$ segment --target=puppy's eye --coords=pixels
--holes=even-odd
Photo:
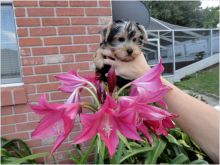
[[[136,40],[136,38],[133,38],[133,42],[137,41]]]
[[[119,42],[124,42],[125,40],[125,38],[121,37],[119,38],[118,39]]]
[[[140,36],[140,39],[143,40],[143,36]]]

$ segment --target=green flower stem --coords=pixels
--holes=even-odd
[[[85,164],[85,160],[86,161],[94,146],[96,142],[96,138],[97,137],[93,138],[92,143],[91,141],[90,145],[87,150],[80,162],[80,164]]]
[[[126,146],[131,152],[132,150],[132,149],[129,144],[126,138],[119,132],[117,132],[117,134],[119,138]]]
[[[97,110],[97,106],[96,108],[94,105],[89,104],[85,102],[81,102],[83,103],[80,103],[82,107],[89,109],[94,112],[98,111]]]
[[[91,88],[92,86],[92,89],[96,92],[97,92],[96,88],[92,83],[88,81],[87,83]]]
[[[83,87],[83,89],[86,89],[93,97],[98,107],[100,107],[100,105],[99,101],[97,97],[92,90],[87,87]]]
[[[117,99],[118,98],[120,93],[125,89],[131,85],[131,83],[129,83],[120,88],[118,92],[116,92],[115,98]]]

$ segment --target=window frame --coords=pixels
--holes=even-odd
[[[0,4],[1,6],[4,5],[11,5],[11,6],[13,10],[13,16],[14,22],[13,20],[15,27],[15,31],[16,43],[18,48],[17,53],[18,51],[18,61],[20,76],[19,78],[14,78],[2,79],[1,77],[0,82],[0,87],[4,87],[19,86],[24,85],[23,81],[23,77],[21,61],[20,52],[20,48],[18,43],[18,39],[17,28],[16,21],[15,17],[16,18],[14,10],[13,0],[1,0]],[[1,68],[0,70],[1,72]]]

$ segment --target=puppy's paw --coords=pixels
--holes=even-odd
[[[108,58],[112,58],[112,54],[111,50],[107,49],[99,48],[96,52],[94,59],[94,61],[96,68],[100,69],[104,67],[104,59]]]

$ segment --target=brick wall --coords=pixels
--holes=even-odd
[[[53,1],[14,1],[13,4],[17,29],[18,40],[20,51],[21,67],[24,85],[17,87],[13,87],[1,88],[1,127],[2,135],[8,139],[15,138],[20,138],[26,141],[31,147],[34,153],[46,151],[50,151],[54,139],[42,140],[44,141],[31,139],[31,133],[41,118],[33,113],[27,103],[36,102],[41,94],[46,92],[50,101],[54,101],[59,102],[66,98],[67,94],[62,94],[56,88],[60,85],[52,75],[68,71],[70,69],[77,69],[81,75],[86,74],[94,74],[94,66],[92,60],[94,54],[100,41],[100,36],[97,32],[111,20],[111,3],[109,0],[79,1]],[[72,150],[70,143],[80,129],[80,125],[76,125],[74,131],[55,154],[57,161],[61,163],[68,163],[69,161],[65,151],[68,149]],[[48,157],[43,160],[47,162],[52,162],[52,157]],[[91,100],[85,92],[83,100]]]

